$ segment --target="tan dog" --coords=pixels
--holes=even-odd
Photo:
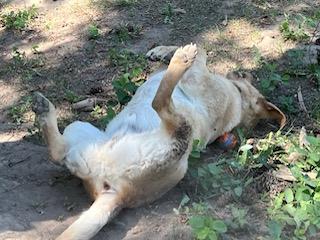
[[[177,184],[184,176],[187,170],[187,162],[193,139],[200,139],[206,144],[213,141],[222,134],[240,125],[251,126],[258,120],[264,118],[278,119],[282,126],[286,121],[283,113],[277,108],[266,100],[247,80],[235,75],[231,76],[232,80],[210,73],[206,66],[206,55],[204,51],[191,44],[182,48],[172,47],[158,47],[150,51],[147,55],[151,58],[165,58],[175,51],[167,69],[154,75],[143,84],[129,103],[115,118],[107,127],[106,131],[100,131],[88,123],[80,122],[75,122],[69,125],[61,136],[58,129],[55,109],[52,103],[41,94],[37,92],[34,110],[37,115],[47,143],[52,161],[66,165],[73,174],[83,179],[84,184],[94,201],[91,207],[76,221],[57,238],[65,240],[69,239],[78,240],[90,239],[116,214],[124,207],[134,207],[155,200]]]

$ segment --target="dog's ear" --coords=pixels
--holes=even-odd
[[[232,80],[243,81],[245,80],[249,82],[249,84],[250,82],[251,84],[254,79],[254,78],[252,74],[248,72],[244,72],[234,71],[233,72],[229,72],[226,76],[226,78]]]
[[[284,113],[276,106],[265,99],[263,98],[259,98],[258,100],[258,104],[260,104],[262,108],[262,117],[265,118],[269,119],[273,119],[277,120],[280,125],[280,129],[281,129],[285,126],[286,122],[286,117]]]

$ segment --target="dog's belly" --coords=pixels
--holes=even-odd
[[[125,136],[126,134],[148,132],[160,128],[160,119],[158,115],[152,107],[152,101],[154,97],[165,72],[160,72],[149,79],[141,86],[128,104],[108,125],[105,131],[108,139]],[[172,96],[173,102],[177,109],[188,121],[193,122],[194,127],[195,139],[200,139],[206,143],[211,137],[212,133],[208,130],[208,126],[203,126],[208,122],[207,115],[205,108],[199,99],[199,96],[191,96],[185,93],[183,89],[178,85],[174,90]]]
[[[77,176],[85,180],[90,180],[94,192],[101,192],[105,190],[103,188],[106,184],[116,191],[124,188],[127,189],[126,198],[127,206],[132,207],[155,200],[172,188],[183,178],[187,169],[187,163],[190,147],[183,149],[183,156],[178,156],[170,155],[172,147],[173,141],[170,136],[162,135],[160,130],[137,134],[130,134],[120,139],[116,139],[106,140],[105,135],[90,124],[77,122],[67,128],[64,134],[70,147],[67,153],[65,163],[69,170]]]
[[[144,178],[139,180],[139,178],[134,181],[129,183],[128,186],[130,186],[127,193],[126,206],[129,207],[136,207],[146,203],[149,203],[155,201],[175,186],[184,176],[187,170],[188,163],[187,158],[188,160],[188,152],[179,162],[165,171],[158,173],[150,173],[150,175],[142,177]]]

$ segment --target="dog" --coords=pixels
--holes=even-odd
[[[63,134],[58,131],[57,119],[54,105],[40,93],[35,93],[34,109],[48,147],[49,154],[53,163],[64,164],[75,175],[82,179],[86,189],[94,201],[90,208],[85,212],[56,239],[61,240],[84,240],[92,238],[104,225],[122,209],[134,207],[154,201],[176,185],[184,176],[187,170],[189,153],[194,139],[200,139],[205,144],[211,143],[221,135],[238,126],[253,127],[259,119],[276,119],[282,128],[286,121],[285,115],[274,105],[266,100],[251,83],[250,77],[231,74],[225,77],[211,73],[206,66],[207,53],[192,43],[183,47],[167,46],[159,46],[149,51],[146,56],[153,60],[166,58],[171,61],[166,69],[153,75],[141,86],[128,104],[108,125],[105,131],[101,131],[88,123],[77,121],[66,127]]]

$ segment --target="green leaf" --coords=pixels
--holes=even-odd
[[[288,212],[291,216],[294,216],[295,215],[296,209],[292,204],[286,204],[283,208],[284,210]]]
[[[227,227],[223,221],[219,220],[215,220],[214,222],[213,220],[212,227],[212,228],[216,230],[217,232],[221,233],[225,233],[227,231]]]
[[[249,144],[248,144],[241,146],[239,149],[239,151],[241,151],[245,152],[253,148],[253,146]]]
[[[234,191],[236,195],[236,196],[240,197],[242,195],[242,191],[243,191],[241,186],[239,186],[235,188]]]
[[[277,196],[276,197],[274,201],[274,208],[277,209],[278,209],[282,206],[284,197],[284,193],[281,193]]]
[[[311,145],[318,146],[316,145],[320,146],[320,138],[315,137],[311,136],[307,136],[306,139]]]
[[[295,198],[298,202],[303,201],[308,201],[310,198],[310,194],[307,193],[309,192],[307,188],[303,187],[301,187],[297,189],[296,190]]]
[[[297,209],[294,214],[294,219],[297,225],[297,227],[300,227],[301,223],[302,222],[306,220],[307,218],[308,220],[308,215],[306,211],[305,210],[300,208],[301,209]]]
[[[268,224],[269,234],[271,235],[272,239],[276,240],[280,240],[281,233],[282,231],[282,227],[280,223],[274,220],[271,220]]]
[[[292,190],[289,188],[287,188],[284,192],[285,199],[287,203],[291,203],[294,199],[294,196]]]
[[[199,151],[192,151],[190,155],[192,156],[190,157],[196,158],[200,158],[200,156],[201,156]]]
[[[210,235],[208,236],[209,238],[209,240],[217,240],[218,238],[217,234],[215,232],[211,231]]]
[[[210,230],[208,227],[203,227],[205,228],[199,229],[200,230],[196,231],[196,235],[197,239],[202,240],[208,239],[207,238],[209,235],[211,231]]]
[[[190,226],[194,229],[199,229],[204,228],[205,224],[204,218],[200,216],[192,216],[189,220],[189,222]]]
[[[215,165],[217,164],[211,163],[209,165],[208,163],[208,168],[211,174],[214,175],[218,175],[220,174],[222,169],[220,168],[222,167]]]
[[[309,158],[314,162],[318,162],[320,159],[320,154],[316,152],[312,152],[309,154]]]
[[[320,192],[316,192],[313,197],[313,200],[316,201],[320,201]]]

